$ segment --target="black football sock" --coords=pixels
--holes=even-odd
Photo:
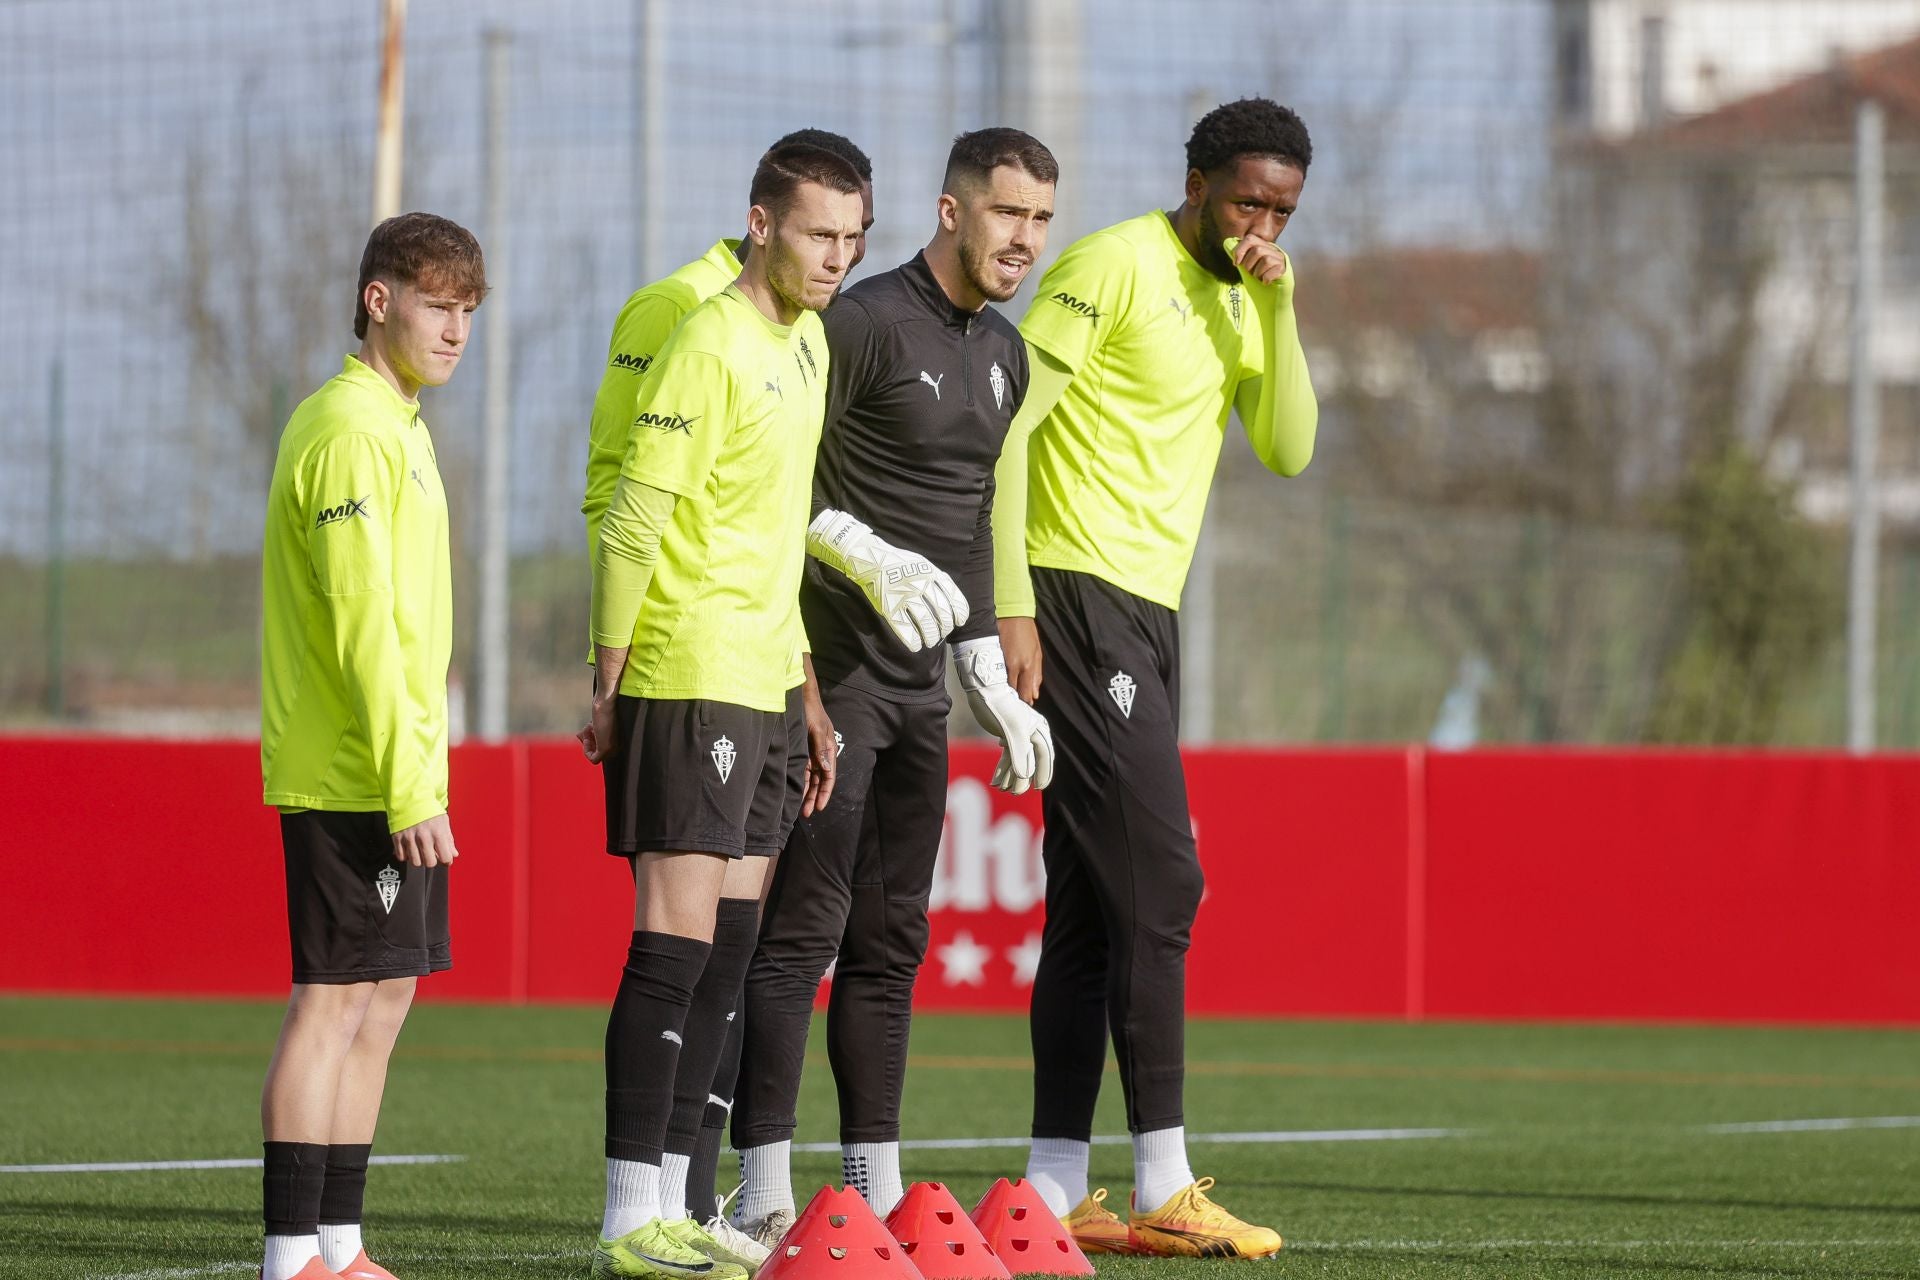
[[[264,1145],[263,1216],[266,1234],[270,1236],[304,1236],[317,1234],[327,1170],[328,1147],[324,1144],[266,1141]]]
[[[688,1187],[717,1187],[720,1156],[724,1146],[739,1069],[744,1037],[744,1017],[738,1015],[730,1022],[719,1068],[715,1073],[713,1092],[705,1107],[700,1129],[690,1161],[688,1176]],[[739,1007],[744,1006],[744,990]]]
[[[663,933],[635,931],[606,1033],[606,1157],[655,1165],[661,1163],[666,1128],[673,1101],[673,1082],[681,1053],[686,1016],[711,947],[707,942]]]
[[[323,1225],[361,1224],[371,1144],[332,1144],[327,1149],[324,1186],[319,1204],[318,1222]]]
[[[703,1222],[712,1216],[718,1157],[717,1133],[709,1158],[702,1159],[701,1139],[707,1116],[717,1105],[723,1117],[730,1102],[732,1077],[737,1075],[739,1010],[745,974],[753,953],[759,925],[759,902],[753,899],[722,898],[718,904],[712,950],[695,992],[685,1023],[686,1047],[682,1050],[665,1147],[667,1154],[688,1156],[685,1199],[693,1218]],[[734,1059],[724,1094],[716,1086],[731,1043]]]

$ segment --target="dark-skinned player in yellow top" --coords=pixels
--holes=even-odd
[[[599,530],[593,570],[592,628],[597,682],[583,746],[605,772],[608,852],[629,859],[636,886],[633,930],[606,1040],[606,1202],[592,1275],[742,1280],[746,1262],[688,1220],[662,1216],[662,1164],[679,1058],[688,1035],[724,1035],[724,1027],[701,1033],[686,1020],[710,956],[728,865],[777,836],[796,763],[788,740],[794,672],[805,644],[798,607],[814,459],[824,417],[828,355],[819,316],[838,289],[862,237],[861,179],[847,160],[820,148],[795,143],[769,151],[754,172],[746,230],[753,246],[737,280],[692,310],[668,339],[638,391],[628,448]],[[809,800],[823,799],[831,740],[804,756]]]
[[[1291,308],[1295,277],[1276,243],[1298,205],[1312,152],[1308,132],[1294,112],[1263,99],[1244,99],[1213,110],[1192,131],[1183,203],[1097,231],[1070,246],[1044,277],[1021,327],[1033,365],[1027,395],[996,472],[996,606],[1010,681],[1051,723],[1057,751],[1056,779],[1043,796],[1046,917],[1031,1003],[1035,1106],[1027,1176],[1087,1251],[1211,1257],[1270,1257],[1283,1243],[1275,1231],[1240,1221],[1205,1195],[1213,1180],[1195,1178],[1187,1160],[1183,1111],[1186,954],[1202,888],[1179,748],[1177,610],[1231,410],[1237,412],[1260,459],[1279,475],[1296,475],[1310,461],[1318,415]],[[1104,1207],[1105,1189],[1088,1190],[1088,1145],[1110,1029],[1135,1149],[1133,1211],[1124,1218]]]

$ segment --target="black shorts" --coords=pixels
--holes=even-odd
[[[603,762],[608,854],[625,857],[661,851],[709,852],[732,857],[778,854],[798,813],[807,757],[799,688],[794,689],[784,712],[765,712],[718,701],[649,699],[619,695],[615,707],[619,750]]]
[[[395,861],[385,813],[309,810],[281,815],[294,984],[342,984],[421,976],[450,968],[450,934],[446,867],[418,868]]]
[[[798,819],[804,792],[808,754],[802,687],[797,686],[787,694],[787,707],[783,717],[784,738],[771,745],[768,762],[770,769],[776,765],[775,756],[783,749],[785,754],[781,786],[767,782],[756,790],[747,828],[746,855],[775,857],[782,852]]]

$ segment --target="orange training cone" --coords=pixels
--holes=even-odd
[[[926,1280],[1010,1280],[1010,1273],[945,1186],[937,1182],[923,1182],[911,1184],[884,1224]]]
[[[1024,1179],[1009,1181],[1003,1177],[993,1184],[973,1211],[972,1220],[1008,1271],[1014,1274],[1030,1273],[1090,1277],[1096,1271],[1058,1218],[1054,1215],[1036,1189]]]
[[[758,1280],[922,1280],[919,1270],[855,1189],[823,1187],[809,1202],[757,1274]]]

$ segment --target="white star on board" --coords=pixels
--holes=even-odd
[[[992,956],[992,951],[976,942],[969,931],[963,930],[955,934],[951,942],[936,949],[943,967],[942,981],[947,985],[984,986],[986,961]]]
[[[1013,968],[1013,982],[1019,986],[1032,986],[1041,954],[1041,938],[1039,932],[1031,932],[1017,945],[1006,949],[1005,956]]]

